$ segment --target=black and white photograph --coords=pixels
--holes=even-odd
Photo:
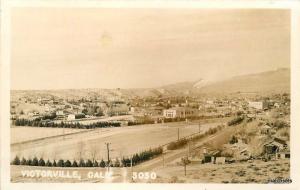
[[[292,144],[298,143],[290,137],[294,127],[292,97],[292,10],[288,8],[225,8],[117,7],[55,7],[18,6],[10,8],[10,63],[9,116],[9,126],[4,127],[9,130],[9,152],[4,152],[9,158],[9,183],[80,183],[203,184],[293,184],[294,180],[292,173],[294,167],[291,160],[297,152],[292,151]]]

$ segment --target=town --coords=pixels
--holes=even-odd
[[[181,168],[182,163],[189,168],[206,163],[220,165],[238,163],[252,163],[254,159],[266,162],[277,160],[288,160],[290,156],[289,140],[290,134],[290,93],[277,93],[265,95],[259,95],[255,93],[237,93],[224,96],[217,95],[185,96],[168,96],[160,95],[156,97],[150,96],[136,96],[126,94],[126,90],[118,89],[111,90],[93,89],[84,89],[82,90],[30,91],[12,91],[11,114],[12,129],[16,130],[20,127],[27,127],[30,132],[34,132],[34,128],[54,128],[90,130],[101,128],[119,128],[136,127],[153,126],[157,128],[174,124],[195,127],[199,126],[199,131],[193,130],[193,132],[167,143],[165,147],[160,145],[162,149],[151,156],[155,161],[159,155],[182,149],[184,153],[182,159],[187,161],[173,161],[180,165],[172,166]],[[54,164],[63,167],[88,167],[92,166],[111,167],[125,167],[137,165],[142,162],[139,157],[130,157],[135,153],[131,151],[126,155],[119,157],[114,154],[115,158],[106,160],[106,153],[102,153],[101,160],[87,156],[78,157],[77,161],[71,157],[65,160],[62,155],[60,162]],[[33,155],[23,154],[19,151],[13,151],[12,158],[12,163],[18,165],[32,165],[33,160],[26,162],[26,158],[34,157],[37,167],[41,161],[42,166],[52,166],[51,159],[59,159],[50,156],[47,163],[37,159],[38,154]],[[201,121],[222,121],[213,128],[209,128],[204,134],[200,133]],[[203,144],[199,144],[204,137],[222,132],[225,132],[217,140],[207,141]],[[76,134],[75,132],[63,130],[54,134],[47,134],[46,138]],[[30,143],[34,138],[27,141],[17,141],[11,145],[17,148],[22,143]],[[91,158],[84,164],[83,159]],[[188,146],[188,154],[184,152]],[[76,144],[77,149],[81,144]],[[149,132],[149,136],[154,135]],[[126,161],[126,157],[131,158]],[[172,176],[167,176],[172,180]]]

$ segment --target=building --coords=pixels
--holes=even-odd
[[[264,110],[268,108],[268,103],[264,101],[249,101],[248,104],[249,108],[252,108],[260,110]]]
[[[75,114],[69,114],[67,118],[67,120],[75,120],[76,118]]]
[[[56,111],[56,115],[57,119],[65,119],[66,116],[63,110],[58,110],[60,111]]]
[[[264,125],[260,127],[260,130],[261,134],[265,134],[266,135],[271,134],[271,130],[272,128],[268,125]]]
[[[198,115],[198,111],[197,109],[182,107],[175,107],[173,108],[168,109],[164,110],[163,111],[163,116],[166,118],[186,118],[196,116]]]

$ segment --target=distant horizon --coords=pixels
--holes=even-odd
[[[126,8],[119,9],[109,8],[28,8],[13,8],[11,22],[12,49],[11,54],[11,89],[18,89],[97,89],[124,89],[155,88],[170,84],[189,81],[195,81],[201,78],[210,81],[219,81],[236,76],[262,72],[279,68],[290,68],[290,10],[249,9],[166,9],[142,8],[138,9]]]
[[[180,83],[191,82],[195,82],[201,80],[206,80],[204,79],[197,79],[199,80],[185,81],[180,81],[176,83],[171,83],[165,84],[161,86],[152,87],[144,88],[143,87],[139,88],[117,88],[119,87],[113,88],[105,88],[97,87],[87,88],[89,87],[83,88],[65,88],[47,89],[11,89],[11,91],[48,91],[65,90],[80,90],[97,89],[109,90],[118,89],[124,89],[128,90],[135,89],[149,89],[158,88],[166,86]],[[222,79],[224,80],[210,81],[213,82],[217,82],[224,81],[237,77],[251,75],[259,74],[267,72],[277,71],[283,69],[291,70],[290,69],[290,67],[280,67],[282,68],[277,68],[272,70],[268,70],[254,73],[250,73],[242,75],[236,75],[228,78]]]

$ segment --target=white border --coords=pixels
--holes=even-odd
[[[1,134],[1,189],[7,190],[18,189],[22,190],[27,189],[33,190],[36,189],[78,189],[86,188],[91,189],[118,189],[122,188],[139,189],[180,189],[184,188],[195,189],[246,189],[282,189],[286,190],[291,189],[299,189],[300,173],[300,155],[296,152],[300,150],[299,142],[300,126],[300,93],[299,89],[300,73],[300,26],[299,22],[300,12],[300,1],[281,1],[277,0],[273,1],[258,0],[242,1],[233,0],[229,1],[174,1],[167,0],[165,1],[136,1],[103,1],[89,0],[85,1],[81,0],[39,0],[8,0],[2,1],[1,20],[1,75],[1,100],[0,104],[1,114]],[[271,185],[255,184],[251,185],[247,184],[115,184],[102,184],[76,183],[72,184],[62,183],[51,183],[51,185],[44,183],[10,183],[10,139],[9,110],[10,94],[9,90],[10,82],[10,7],[67,7],[71,8],[78,7],[87,8],[87,7],[110,8],[203,8],[245,8],[284,9],[291,9],[291,25],[291,90],[291,121],[292,125],[291,134],[291,149],[292,153],[291,164],[291,174],[292,184],[282,184]]]

